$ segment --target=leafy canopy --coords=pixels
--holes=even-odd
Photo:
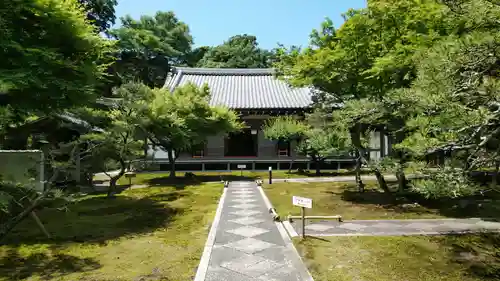
[[[212,106],[209,103],[210,94],[208,86],[198,87],[193,84],[189,84],[184,86],[176,88],[174,92],[170,93],[164,89],[155,89],[153,99],[148,104],[146,127],[151,139],[156,143],[166,149],[178,151],[188,150],[193,146],[204,142],[207,136],[239,130],[242,126],[236,113],[224,107]]]
[[[191,50],[192,40],[188,26],[177,18],[173,12],[157,12],[153,17],[149,16],[141,16],[140,20],[135,20],[130,16],[121,18],[122,24],[120,28],[114,29],[109,32],[114,38],[118,39],[118,48],[117,61],[113,68],[113,72],[123,81],[139,81],[151,87],[161,87],[164,83],[171,66],[182,63]]]
[[[230,37],[227,41],[220,45],[210,48],[204,55],[197,65],[198,67],[217,68],[266,68],[270,66],[270,61],[272,58],[271,52],[258,47],[257,38],[254,36],[244,34]]]
[[[97,34],[93,26],[86,21],[84,11],[76,1],[66,0],[26,0],[18,1],[8,0],[0,2],[0,59],[2,63],[0,67],[0,87],[1,105],[8,105],[12,110],[25,113],[32,112],[51,112],[66,108],[84,104],[94,99],[94,90],[96,82],[104,75],[105,65],[98,62],[108,55],[112,45],[109,41]]]

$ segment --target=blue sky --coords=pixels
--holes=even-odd
[[[174,11],[178,18],[189,25],[196,46],[206,45],[211,46],[218,45],[231,36],[239,34],[248,34],[257,36],[260,47],[269,48],[276,47],[278,42],[287,46],[294,45],[307,45],[308,37],[312,29],[318,27],[325,17],[330,17],[338,28],[343,22],[341,15],[350,8],[360,8],[366,6],[366,0],[221,0],[119,0],[116,10],[117,18],[128,14],[135,18],[145,14],[152,15],[157,11]]]

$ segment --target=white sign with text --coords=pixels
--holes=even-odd
[[[237,165],[237,168],[240,169],[245,169],[246,167],[246,165]]]
[[[301,197],[297,196],[293,196],[293,205],[306,208],[312,208],[312,199],[308,198]]]

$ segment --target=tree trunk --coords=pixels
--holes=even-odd
[[[295,159],[293,156],[291,163],[290,162],[288,173],[290,174],[292,170],[292,167]]]
[[[116,190],[117,182],[121,177],[125,174],[127,166],[126,162],[124,160],[120,160],[120,171],[117,175],[110,178],[110,187],[109,185],[107,196],[110,197],[113,195]]]
[[[29,215],[34,211],[40,202],[46,195],[44,194],[32,201],[28,207],[17,216],[12,219],[12,221],[2,224],[1,228],[0,229],[0,241],[17,225],[22,221]]]
[[[35,211],[32,211],[30,214],[39,228],[45,235],[49,240],[51,237],[51,236],[39,218],[36,214]]]
[[[320,161],[317,161],[316,159],[315,164],[315,175],[317,176],[321,176]]]
[[[362,146],[361,139],[361,129],[359,124],[356,124],[352,130],[351,131],[351,137],[352,143],[356,150],[356,155],[355,153],[356,158],[355,169],[355,179],[357,187],[359,191],[360,192],[364,192],[364,184],[361,178],[361,173],[362,159],[364,151]]]
[[[405,162],[404,157],[405,155],[401,153],[400,155],[400,159],[398,168],[396,172],[396,176],[398,184],[398,191],[401,192],[402,192],[407,189],[407,180],[404,171],[405,166]]]
[[[500,161],[498,160],[496,160],[495,163],[495,169],[493,173],[491,181],[490,186],[491,189],[496,190],[497,183],[497,179],[500,167]]]
[[[390,191],[388,187],[384,177],[381,172],[377,169],[375,169],[374,172],[378,182],[379,186],[384,192],[389,193],[390,193]]]
[[[355,167],[355,179],[357,187],[359,192],[364,192],[364,184],[361,178],[361,169],[362,161],[358,151],[357,153],[357,155]]]
[[[173,154],[173,150],[171,149],[167,149],[167,151],[170,167],[170,172],[169,177],[174,178],[176,175],[175,164],[175,160]]]

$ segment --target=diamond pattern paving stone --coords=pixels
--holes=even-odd
[[[225,245],[226,247],[230,247],[250,254],[269,248],[275,245],[275,244],[270,243],[259,240],[252,238],[245,238],[245,239],[230,243]]]
[[[278,268],[258,277],[257,280],[264,281],[303,281],[304,279],[295,271],[293,266],[289,265],[285,265],[285,266]]]
[[[257,201],[254,199],[234,199],[231,201],[235,202],[244,203],[251,203]]]
[[[254,281],[255,279],[233,271],[225,268],[219,267],[210,267],[207,272],[207,274],[204,281]]]
[[[255,253],[254,254],[270,260],[282,263],[290,263],[290,261],[287,257],[285,253],[287,249],[286,248],[285,246],[273,246],[271,247]]]
[[[255,195],[234,195],[235,198],[240,199],[250,199],[255,197]]]
[[[244,268],[238,272],[240,272],[248,276],[255,277],[261,276],[262,275],[268,272],[272,271],[281,267],[285,265],[284,264],[278,263],[268,260],[264,260],[264,261],[251,265],[248,267]]]
[[[321,231],[325,231],[329,229],[333,228],[333,226],[321,224],[310,224],[312,225],[307,225],[305,228],[308,230]]]
[[[249,203],[250,204],[240,204],[229,206],[233,208],[246,209],[250,209],[256,207],[258,207],[258,205]]]
[[[227,232],[247,237],[251,237],[259,235],[263,233],[269,232],[269,230],[264,229],[256,227],[248,226],[244,226],[236,229],[225,231]]]
[[[235,220],[230,220],[230,222],[239,223],[237,224],[249,225],[264,222],[264,220],[258,219],[251,217],[241,217],[243,218],[233,219]]]
[[[244,269],[251,266],[255,264],[266,260],[267,259],[258,256],[250,255],[246,254],[241,257],[222,263],[221,264],[220,266],[243,274]]]
[[[358,224],[350,223],[341,223],[338,227],[351,230],[361,230],[365,228],[366,226]]]
[[[250,216],[255,215],[261,213],[261,212],[253,210],[237,210],[239,211],[230,212],[230,214],[233,214],[241,216]]]

